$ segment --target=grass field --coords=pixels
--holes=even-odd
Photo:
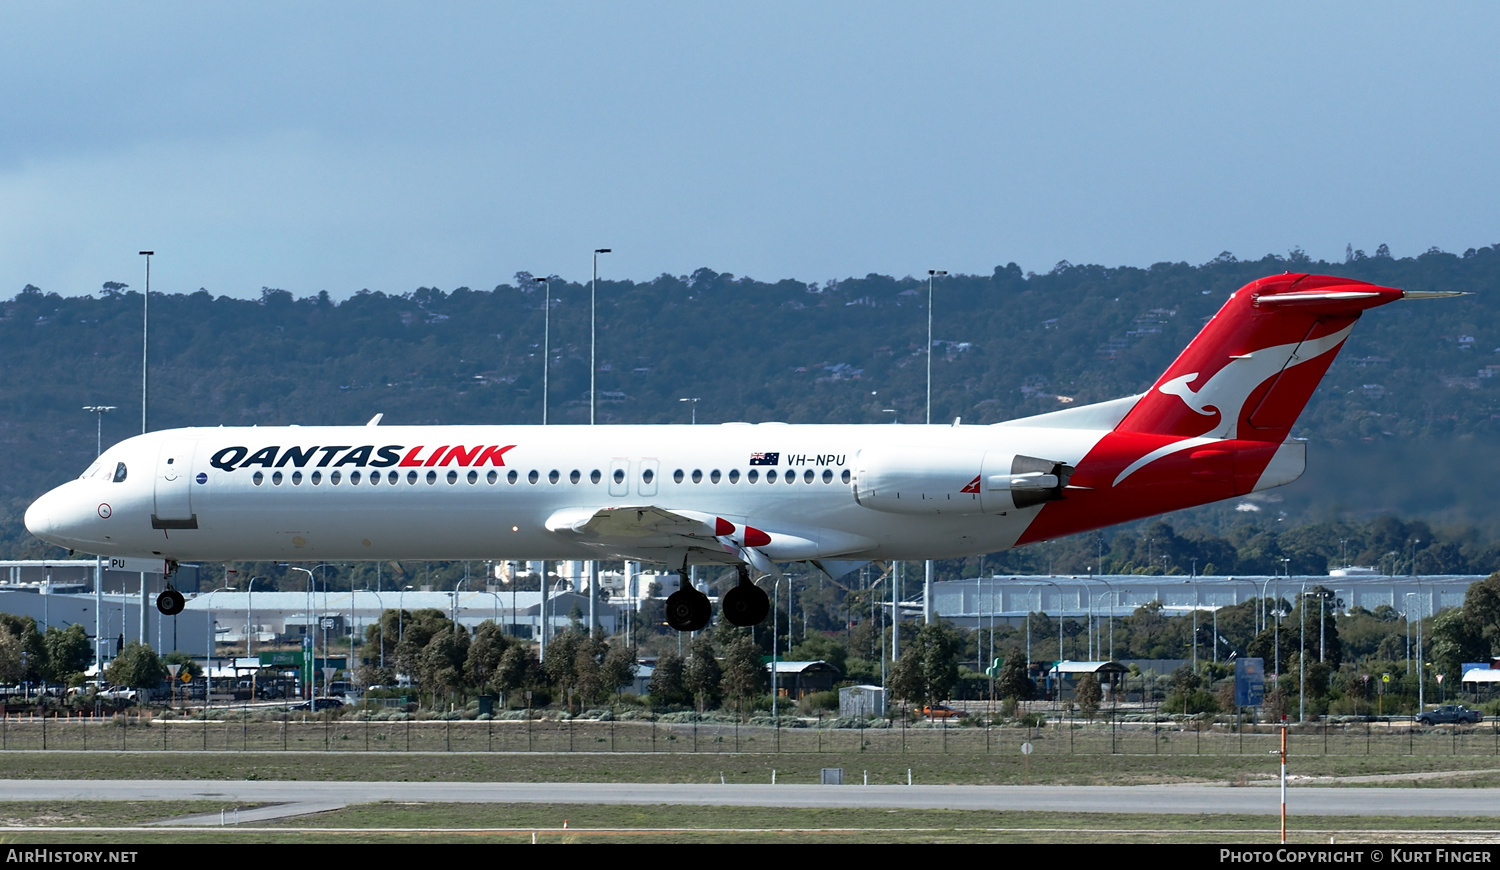
[[[146,805],[85,803],[26,805],[0,803],[0,815],[12,829],[3,834],[8,843],[126,844],[131,843],[531,843],[901,843],[1179,843],[1268,844],[1279,837],[1275,818],[1235,816],[1179,816],[928,810],[795,809],[679,806],[614,806],[542,804],[370,804],[252,828],[172,828],[172,815],[218,811],[204,802]],[[1490,843],[1500,841],[1500,829],[1493,818],[1444,818],[1324,817],[1289,828],[1290,843]],[[132,826],[150,822],[163,826],[143,830]],[[44,830],[19,830],[17,826],[44,826]],[[156,817],[143,809],[160,809]]]
[[[1056,785],[1207,783],[1241,785],[1275,779],[1277,734],[1145,728],[992,728],[829,730],[584,722],[560,723],[468,722],[366,723],[311,719],[306,721],[154,722],[0,721],[0,777],[11,779],[178,779],[245,780],[770,783],[817,783],[822,767],[843,767],[846,782],[942,784],[969,785],[1019,784]],[[1270,843],[1276,838],[1275,820],[1265,817],[616,806],[368,804],[246,828],[143,828],[180,816],[229,809],[211,801],[0,804],[7,842],[91,843],[174,842],[519,842],[804,842]],[[1298,786],[1500,786],[1500,738],[1492,727],[1416,732],[1361,725],[1291,733],[1289,769]],[[1294,825],[1292,842],[1500,842],[1500,822],[1492,818],[1318,818]],[[1025,741],[1035,749],[1028,760],[1018,751]]]

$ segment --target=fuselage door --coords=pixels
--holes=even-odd
[[[197,528],[197,521],[191,505],[191,488],[193,484],[193,461],[196,442],[189,440],[174,440],[164,442],[159,451],[154,482],[154,509],[152,519],[153,529],[186,529]]]

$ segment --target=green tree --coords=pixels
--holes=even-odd
[[[47,680],[58,682],[69,682],[81,675],[89,666],[94,655],[89,638],[83,626],[74,623],[65,629],[49,627],[43,638],[43,646],[45,650],[45,662],[44,675]]]
[[[1075,689],[1075,697],[1078,703],[1080,710],[1087,719],[1091,720],[1098,711],[1102,700],[1102,691],[1098,680],[1093,673],[1084,673],[1077,682]]]
[[[731,631],[723,644],[724,659],[721,683],[724,695],[734,703],[743,720],[749,714],[752,701],[766,690],[766,671],[761,660],[761,651],[745,631]]]
[[[962,642],[956,630],[943,623],[929,623],[919,628],[892,668],[890,686],[894,695],[916,706],[927,706],[948,698],[959,677],[958,663]]]
[[[996,683],[996,691],[1001,697],[1016,701],[1027,701],[1036,697],[1036,687],[1026,670],[1026,660],[1020,649],[1016,648],[1007,652],[999,672]]]
[[[20,661],[19,676],[14,682],[40,680],[46,672],[47,656],[42,634],[38,631],[36,621],[31,617],[4,613],[0,613],[0,636],[9,636],[13,638],[17,657]]]
[[[540,664],[530,647],[516,644],[507,648],[501,658],[491,684],[504,693],[514,693],[533,688],[541,672]]]
[[[670,651],[660,656],[651,676],[648,688],[653,705],[658,707],[679,704],[686,704],[692,702],[692,696],[685,686],[684,659],[674,652]]]
[[[475,628],[474,635],[469,644],[464,664],[464,675],[467,685],[476,691],[484,691],[489,685],[499,669],[502,658],[511,645],[503,632],[503,628],[492,621],[486,621]]]
[[[693,641],[684,670],[684,686],[693,697],[696,708],[701,714],[717,703],[720,696],[721,669],[715,657],[715,653],[710,633],[703,632]]]
[[[106,668],[106,676],[111,684],[141,690],[153,688],[161,684],[168,677],[168,671],[153,649],[137,641],[130,641],[121,652]]]

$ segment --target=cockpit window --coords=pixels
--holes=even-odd
[[[117,462],[112,480],[117,483],[125,480],[127,476],[127,469],[125,463],[121,462]]]
[[[100,462],[97,460],[92,464],[79,476],[81,480],[91,478],[100,471]]]

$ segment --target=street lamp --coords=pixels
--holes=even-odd
[[[95,645],[96,665],[102,678],[103,664],[102,614],[103,608],[102,585],[102,557],[96,556],[95,575],[95,585],[96,589],[95,600],[96,619],[95,632]],[[83,410],[95,413],[97,418],[96,457],[102,454],[102,415],[117,408],[114,406],[92,405],[94,406],[83,406]]]
[[[590,425],[594,425],[595,421],[596,404],[595,397],[597,364],[596,359],[596,303],[597,267],[599,255],[611,253],[611,249],[601,248],[593,250],[593,267],[591,284],[590,307],[590,342],[591,346],[590,357]]]
[[[149,335],[150,258],[154,255],[154,251],[139,251],[140,255],[145,257],[145,286],[143,296],[142,390],[142,406],[141,411],[142,435],[148,431],[148,359]],[[148,593],[146,572],[141,572],[139,612],[139,631],[140,639],[143,644],[147,643],[147,619]]]
[[[935,277],[948,275],[946,271],[929,269],[928,329],[927,334],[927,380],[926,423],[931,425],[932,367],[933,325],[933,286]]]
[[[148,395],[148,357],[149,335],[149,304],[150,282],[150,258],[154,255],[154,251],[139,251],[140,255],[146,257],[145,266],[145,289],[143,295],[143,342],[142,365],[142,435],[148,431],[147,403]]]
[[[97,424],[96,447],[96,456],[102,455],[102,418],[103,414],[118,409],[114,406],[93,405],[91,406],[83,406],[82,410],[95,413],[98,419]]]
[[[255,632],[253,618],[253,585],[256,580],[267,578],[257,576],[250,578],[247,589],[247,608],[246,641],[247,647],[246,652],[247,658],[253,656],[253,640]]]
[[[544,313],[543,393],[542,425],[547,425],[548,419],[548,401],[550,358],[550,277],[544,278],[532,278],[534,282],[545,284]]]
[[[680,403],[684,402],[691,403],[690,407],[692,410],[691,422],[694,426],[696,423],[696,405],[701,399],[697,397],[691,398],[679,398]]]

